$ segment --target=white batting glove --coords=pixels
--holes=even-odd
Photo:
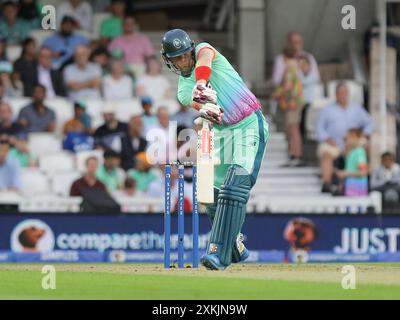
[[[192,100],[197,103],[200,104],[212,103],[217,104],[217,92],[214,90],[209,86],[201,84],[197,84],[193,89],[192,94]]]
[[[201,117],[213,123],[217,124],[221,123],[223,116],[223,109],[216,104],[212,103],[207,103],[205,104],[201,104],[200,107],[199,112]]]

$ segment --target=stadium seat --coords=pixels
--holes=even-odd
[[[315,140],[316,138],[315,133],[315,129],[316,123],[319,113],[323,108],[329,104],[334,102],[334,99],[328,98],[320,98],[322,99],[318,99],[314,100],[311,106],[306,114],[306,126],[307,138],[311,140]]]
[[[320,99],[325,98],[325,92],[323,83],[319,83],[314,86],[314,99]]]
[[[19,209],[20,212],[45,212],[54,213],[58,212],[62,213],[69,212],[80,212],[80,205],[82,201],[82,197],[71,197],[67,198],[59,197],[55,195],[40,195],[33,197],[28,197],[24,199],[20,202]]]
[[[36,40],[37,47],[41,47],[46,38],[50,37],[54,32],[55,31],[49,30],[38,29],[36,30],[32,30],[29,36]]]
[[[8,46],[6,51],[6,55],[7,59],[11,62],[13,62],[19,58],[21,54],[22,50],[22,47],[19,45],[15,45],[11,46]]]
[[[116,116],[119,121],[128,122],[130,118],[134,115],[138,115],[142,113],[142,108],[140,103],[138,99],[132,99],[128,100],[124,100],[112,102],[111,103],[115,105],[116,111]]]
[[[158,100],[154,102],[154,111],[155,113],[157,109],[162,106],[166,107],[168,110],[170,115],[174,114],[175,113],[179,110],[179,103],[174,99],[161,99],[163,100]]]
[[[53,175],[51,180],[52,182],[52,189],[53,193],[57,195],[57,196],[68,197],[70,192],[70,188],[73,182],[82,176],[76,171],[72,171],[70,172],[57,173]]]
[[[30,133],[28,143],[29,141],[29,147],[30,153],[34,156],[39,157],[43,155],[55,154],[61,152],[62,148],[62,144],[61,139],[58,139],[54,134],[50,133]]]
[[[86,101],[87,108],[87,112],[92,118],[101,117],[102,117],[102,111],[104,102],[102,100],[98,99],[89,99],[87,100]]]
[[[85,172],[85,167],[86,167],[85,163],[87,158],[91,156],[95,156],[99,161],[99,165],[103,163],[103,151],[99,150],[91,150],[89,151],[85,151],[77,152],[76,155],[76,166],[78,171],[82,173]]]
[[[22,195],[29,196],[42,194],[46,194],[50,191],[48,178],[38,169],[27,168],[22,170],[21,174],[22,186]]]
[[[336,86],[340,81],[344,81],[347,85],[349,89],[351,102],[356,103],[362,105],[364,104],[364,99],[363,86],[355,81],[353,80],[332,80],[327,83],[327,89],[328,97],[332,99],[333,100],[335,100],[335,96]]]
[[[41,171],[49,175],[53,174],[57,172],[69,172],[75,170],[75,165],[74,156],[68,152],[60,152],[55,154],[43,155],[39,157],[39,166]]]
[[[62,136],[63,127],[66,121],[70,120],[73,116],[74,112],[73,111],[73,105],[71,101],[65,98],[61,97],[58,97],[50,99],[46,99],[45,104],[56,113],[56,126],[55,133],[60,136]]]

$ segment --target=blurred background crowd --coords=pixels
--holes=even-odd
[[[57,27],[55,31],[41,30],[42,8],[47,2],[33,0],[2,1],[0,24],[0,190],[4,204],[14,193],[28,197],[38,194],[62,197],[91,197],[85,193],[89,189],[110,195],[110,201],[117,199],[120,206],[135,197],[139,202],[163,197],[163,167],[151,165],[146,155],[147,142],[146,135],[151,129],[157,128],[167,136],[171,120],[177,122],[177,135],[182,129],[193,128],[196,112],[180,105],[176,99],[176,77],[168,74],[161,62],[159,44],[163,31],[158,33],[146,32],[136,17],[140,10],[135,10],[135,1],[115,0],[84,1],[80,0],[53,1],[56,7]],[[271,122],[271,131],[276,132],[264,161],[267,165],[277,159],[277,166],[265,167],[256,193],[262,196],[274,195],[272,189],[279,193],[281,184],[286,181],[298,196],[307,195],[306,187],[302,192],[301,185],[306,185],[313,196],[326,201],[328,196],[367,198],[372,190],[384,194],[386,201],[399,205],[400,169],[393,151],[382,152],[380,163],[370,164],[371,136],[378,126],[368,106],[368,90],[354,79],[344,76],[327,78],[326,71],[305,47],[302,33],[293,31],[286,34],[280,53],[273,58],[265,87],[256,84],[252,87],[263,102],[265,112]],[[190,210],[191,194],[188,190],[185,206]],[[186,178],[186,188],[190,191],[191,179],[189,172]],[[175,171],[172,181],[177,179]],[[368,66],[368,53],[365,57]]]

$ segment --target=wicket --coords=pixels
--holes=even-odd
[[[164,268],[171,268],[171,262],[170,256],[171,246],[171,165],[178,165],[178,268],[184,268],[184,209],[184,172],[185,166],[191,166],[192,168],[193,183],[192,194],[193,199],[192,206],[192,238],[193,242],[192,263],[192,268],[197,268],[199,263],[199,253],[198,255],[199,245],[198,241],[199,233],[199,216],[197,198],[197,168],[194,163],[175,164],[167,164],[165,167],[165,201],[164,224]]]

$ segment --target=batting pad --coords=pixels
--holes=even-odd
[[[218,197],[217,206],[211,232],[210,241],[207,254],[217,254],[220,259],[221,263],[227,266],[231,264],[232,260],[232,249],[236,244],[236,238],[240,231],[244,221],[246,213],[246,205],[248,200],[251,187],[251,180],[250,176],[245,169],[237,165],[233,165],[228,170],[224,183],[221,187]]]

